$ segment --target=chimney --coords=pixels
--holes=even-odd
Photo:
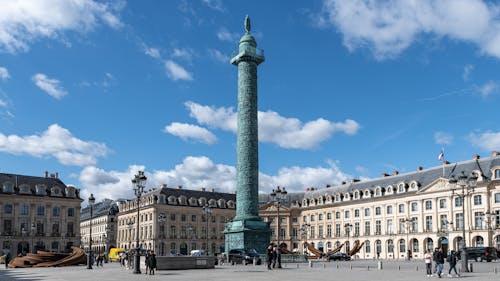
[[[306,191],[310,191],[310,187],[308,187],[307,186]]]
[[[48,178],[48,171],[45,171],[44,176],[45,174],[45,178]]]
[[[480,155],[476,154],[473,155],[473,160],[479,160],[480,159]]]
[[[55,178],[55,174],[53,173],[51,173],[50,176],[50,178]]]
[[[179,185],[175,188],[179,189],[182,189],[182,185]]]
[[[330,188],[331,186],[332,185],[328,184],[327,183],[326,188]]]
[[[449,165],[451,163],[448,161],[443,162],[446,164],[444,165]]]
[[[399,171],[395,170],[394,170],[392,175],[395,176],[399,174]]]
[[[162,184],[161,183],[160,188],[167,188],[167,184]]]
[[[58,172],[55,173],[55,177],[57,180],[58,176]]]
[[[201,189],[200,190],[204,192],[205,191],[205,187],[201,187]]]
[[[213,188],[212,187],[211,192],[215,192],[215,189]]]
[[[382,177],[386,177],[390,176],[390,175],[386,173],[382,173],[381,176]]]
[[[346,181],[342,181],[342,183],[340,184],[345,185],[346,183]]]
[[[417,169],[417,171],[422,171],[423,169],[423,167],[422,166],[418,166]]]
[[[351,183],[355,183],[360,181],[360,179],[351,179]]]
[[[491,157],[495,157],[500,156],[500,153],[497,151],[492,151],[491,156]]]

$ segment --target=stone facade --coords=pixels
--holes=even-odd
[[[104,199],[104,200],[95,204],[92,208],[92,251],[97,254],[102,253],[108,253],[110,248],[116,247],[116,236],[118,207],[119,201],[116,201],[108,199]],[[90,233],[90,206],[81,209],[80,227],[82,247],[87,251],[89,249]]]
[[[409,253],[414,258],[422,258],[425,250],[441,246],[456,250],[461,246],[462,232],[464,225],[466,232],[466,246],[493,246],[500,249],[500,156],[495,151],[490,158],[480,159],[476,154],[472,160],[425,169],[418,167],[416,172],[401,174],[395,171],[392,175],[384,174],[380,178],[363,181],[356,180],[336,186],[328,186],[320,189],[310,188],[297,201],[297,194],[288,194],[288,200],[280,209],[280,239],[288,249],[304,252],[303,242],[308,242],[323,251],[329,251],[346,242],[342,251],[349,250],[356,240],[364,244],[356,256],[360,258],[370,258],[405,259]],[[461,188],[457,187],[454,192],[448,180],[452,174],[458,175],[463,171],[467,174],[474,172],[480,175],[475,188],[466,190],[464,199],[465,217],[462,210]],[[265,196],[261,196],[260,215],[269,222],[273,231],[271,240],[276,242],[278,233],[276,220],[277,214],[276,205],[266,202]]]
[[[141,248],[154,250],[157,255],[187,255],[191,250],[200,249],[207,250],[211,253],[220,253],[224,251],[224,237],[223,232],[225,224],[235,216],[235,194],[221,193],[210,190],[191,190],[180,187],[172,188],[163,186],[158,189],[152,189],[141,196],[139,216],[139,244]],[[121,201],[119,207],[117,231],[117,245],[122,248],[129,249],[136,247],[137,217],[137,199]],[[211,213],[205,213],[202,208],[208,205]]]
[[[0,173],[0,242],[1,250],[9,250],[12,256],[43,250],[57,252],[69,252],[71,246],[80,246],[80,205],[82,201],[79,196],[79,190],[73,186],[66,185],[59,179],[57,174],[50,175],[46,172],[45,177],[38,177],[12,174]]]

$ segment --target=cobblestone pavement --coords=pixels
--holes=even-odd
[[[247,280],[258,281],[281,280],[285,281],[292,280],[322,280],[339,280],[343,281],[352,280],[360,281],[369,280],[380,280],[389,281],[394,280],[403,281],[437,279],[437,277],[428,277],[425,273],[425,265],[419,261],[382,261],[383,269],[378,271],[378,261],[366,260],[356,260],[348,262],[328,262],[316,261],[312,262],[312,267],[307,263],[297,263],[285,264],[282,269],[267,270],[265,265],[256,266],[230,265],[217,266],[213,269],[162,271],[157,271],[156,275],[137,275],[115,263],[105,264],[103,268],[96,268],[89,270],[84,266],[51,268],[4,269],[2,263],[0,271],[0,281],[39,281],[44,280],[57,281],[61,280],[70,281],[95,281],[118,280],[122,281],[133,280],[184,280],[188,281],[215,280],[220,281]],[[488,263],[472,263],[474,272],[470,273],[463,273],[460,278],[471,281],[482,280],[500,280],[500,261]],[[445,273],[449,267],[445,264]],[[447,273],[442,278],[448,279]]]

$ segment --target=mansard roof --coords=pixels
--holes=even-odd
[[[118,212],[118,205],[117,207],[116,201],[109,199],[104,199],[103,201],[95,203],[92,208],[92,217],[95,218],[108,215],[113,216],[117,214]],[[88,206],[81,210],[80,218],[82,221],[87,220],[90,218],[90,207]]]
[[[327,188],[313,190],[305,193],[304,198],[309,199],[318,198],[321,196],[350,193],[356,190],[365,191],[366,189],[373,191],[379,186],[383,188],[390,186],[397,188],[398,184],[403,182],[409,184],[414,181],[419,184],[419,189],[405,192],[409,193],[413,193],[432,183],[434,181],[440,178],[449,179],[453,175],[458,176],[463,170],[467,175],[473,171],[477,171],[488,179],[492,179],[492,168],[496,166],[500,166],[500,156],[492,156],[492,157],[481,159],[476,159],[454,163],[444,165],[444,178],[443,175],[443,166],[438,166],[414,172],[383,177],[367,180],[357,181]],[[399,194],[394,192],[394,195]]]
[[[12,193],[17,195],[44,196],[51,196],[50,194],[51,188],[56,186],[61,188],[62,196],[56,196],[62,198],[66,198],[66,192],[67,188],[74,188],[75,193],[75,197],[68,196],[68,198],[76,199],[80,199],[79,189],[76,188],[70,185],[68,186],[62,182],[59,178],[55,176],[51,176],[41,177],[24,175],[4,173],[0,173],[0,194],[12,194],[10,193],[5,193],[1,187],[8,182],[13,184],[14,192]],[[35,191],[35,187],[40,185],[44,185],[48,189],[46,195],[37,194]],[[19,187],[23,186],[26,185],[30,187],[32,192],[31,194],[21,193],[19,191]]]

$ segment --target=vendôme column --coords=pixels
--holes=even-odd
[[[238,248],[255,249],[260,253],[264,253],[270,240],[271,230],[267,222],[263,221],[258,214],[259,167],[258,162],[258,122],[257,115],[258,109],[257,96],[257,66],[265,60],[262,50],[257,49],[256,39],[250,34],[250,19],[247,15],[244,23],[246,32],[239,41],[239,47],[238,51],[231,60],[231,64],[238,66],[238,122],[237,145],[237,180],[236,203],[236,215],[233,220],[226,225],[225,234],[225,252]]]

